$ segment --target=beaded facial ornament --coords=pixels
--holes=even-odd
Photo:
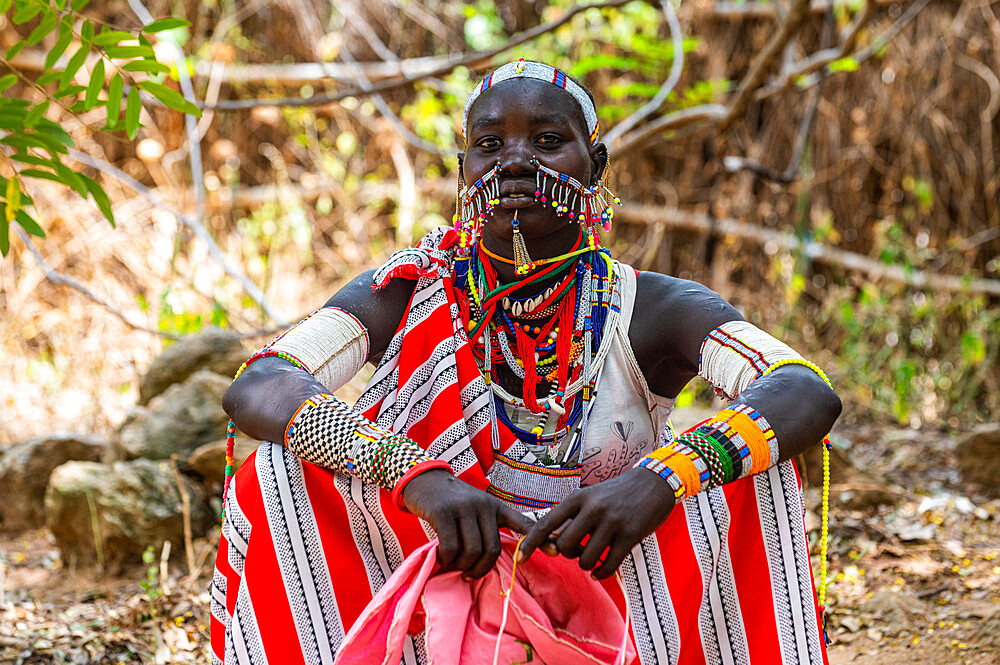
[[[613,212],[604,194],[617,204],[621,202],[604,184],[588,186],[574,178],[541,164],[537,158],[531,158],[536,170],[535,202],[553,207],[557,215],[564,215],[581,224],[587,236],[587,249],[595,249],[599,244],[599,227],[609,231]],[[585,90],[562,72],[548,65],[535,62],[526,62],[523,58],[516,62],[508,63],[487,76],[467,98],[463,119],[463,135],[467,132],[468,114],[475,100],[486,90],[500,82],[513,78],[530,78],[551,83],[567,91],[579,104],[584,116],[592,146],[599,139],[599,126],[595,107]],[[458,210],[455,217],[455,229],[459,234],[462,249],[474,246],[480,235],[482,225],[500,203],[499,177],[503,164],[498,162],[496,166],[476,181],[459,192]],[[513,219],[515,264],[518,274],[525,274],[540,264],[531,262],[518,229],[517,211]]]

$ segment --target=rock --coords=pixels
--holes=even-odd
[[[154,360],[139,382],[139,405],[146,405],[154,397],[162,393],[171,385],[185,381],[188,377],[203,368],[231,379],[240,366],[249,356],[236,334],[219,328],[209,327],[194,335],[182,339],[166,347],[162,353]]]
[[[7,531],[40,528],[45,522],[44,501],[45,491],[52,470],[68,461],[77,460],[96,461],[102,459],[108,448],[107,441],[90,435],[71,433],[57,433],[17,443],[6,449],[0,457],[0,486],[3,490],[4,501],[0,505],[0,530]]]
[[[140,563],[142,553],[150,544],[159,552],[165,539],[171,541],[174,553],[184,551],[182,505],[175,476],[168,461],[140,460],[102,464],[91,462],[69,462],[58,467],[52,473],[45,497],[46,523],[53,534],[65,565],[100,563],[108,570]],[[182,481],[189,497],[192,535],[200,535],[213,526],[214,517],[209,505],[194,484],[182,476]]]
[[[881,620],[887,624],[889,632],[897,632],[910,629],[915,623],[926,622],[923,602],[914,595],[906,591],[898,590],[883,589],[876,592],[861,605],[860,610],[864,613]]]
[[[136,407],[120,428],[116,449],[119,457],[127,459],[143,458],[154,459],[165,459],[176,453],[184,458],[200,445],[213,440],[225,433],[228,417],[221,407],[222,397],[231,383],[230,379],[203,368],[189,377],[182,383],[172,385],[146,407]]]
[[[955,453],[958,466],[963,478],[966,482],[980,484],[983,489],[995,495],[1000,495],[1000,423],[990,423],[976,427],[956,448]]]
[[[980,648],[988,648],[996,651],[1000,651],[1000,610],[997,610],[982,622],[971,640],[973,644]]]
[[[225,474],[225,462],[226,438],[199,446],[192,454],[188,462],[192,470],[202,477],[213,490],[223,486]],[[236,469],[243,463],[250,454],[260,445],[259,441],[243,437],[238,435],[235,442],[234,461]]]

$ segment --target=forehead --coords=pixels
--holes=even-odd
[[[516,78],[504,81],[491,87],[476,99],[469,112],[467,129],[469,133],[488,125],[492,126],[516,119],[527,119],[530,123],[553,122],[569,125],[572,123],[586,133],[586,122],[577,100],[568,92],[552,84],[535,79]]]

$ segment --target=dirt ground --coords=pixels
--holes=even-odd
[[[954,440],[937,432],[845,427],[834,440],[836,447],[848,450],[852,464],[880,482],[876,492],[862,480],[838,483],[831,494],[830,579],[827,596],[830,662],[834,665],[958,664],[981,665],[1000,663],[1000,501],[965,492],[953,468]],[[0,664],[97,663],[205,663],[209,660],[209,584],[214,544],[210,539],[194,542],[195,575],[189,574],[183,553],[162,570],[158,553],[126,575],[98,575],[94,570],[72,570],[61,560],[49,534],[44,530],[0,538]],[[807,487],[807,524],[818,526],[819,489]],[[812,528],[815,571],[819,571],[818,528]]]

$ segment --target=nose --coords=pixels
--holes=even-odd
[[[501,174],[510,177],[523,177],[529,174],[534,174],[536,169],[533,163],[534,156],[530,140],[508,140],[505,144],[500,158],[501,162]]]

